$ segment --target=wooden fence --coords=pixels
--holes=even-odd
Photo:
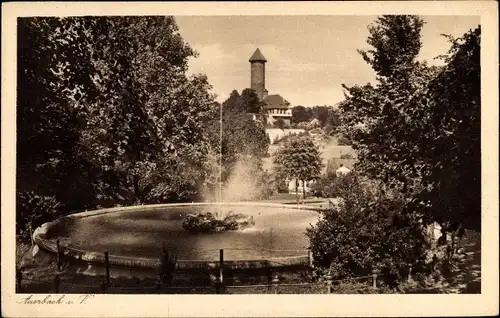
[[[281,282],[278,275],[273,275],[269,284],[228,285],[224,277],[228,262],[224,258],[224,249],[219,249],[219,260],[217,266],[211,269],[217,270],[217,276],[214,282],[209,286],[165,286],[158,282],[150,286],[137,286],[131,287],[117,286],[112,284],[110,275],[111,267],[109,253],[105,252],[102,258],[98,258],[104,260],[105,274],[104,279],[98,284],[79,284],[72,282],[64,282],[61,278],[63,266],[63,258],[66,257],[62,247],[57,239],[56,243],[57,253],[56,261],[57,271],[51,281],[27,278],[21,270],[17,270],[16,277],[16,285],[18,294],[27,291],[24,285],[37,285],[46,292],[49,290],[56,293],[71,290],[77,292],[86,291],[96,293],[124,293],[128,292],[143,293],[198,293],[196,292],[222,294],[232,289],[249,290],[262,289],[267,293],[280,293],[280,289],[287,289],[288,287],[309,288],[314,288],[321,293],[332,293],[334,288],[334,284],[345,282],[360,281],[369,282],[372,289],[377,290],[377,285],[378,273],[374,271],[371,275],[335,280],[331,275],[327,275],[324,282],[320,283],[289,283]],[[309,267],[312,261],[310,253],[308,262],[302,265]],[[411,281],[411,267],[408,276],[408,280]],[[291,264],[284,263],[280,266],[287,266]]]

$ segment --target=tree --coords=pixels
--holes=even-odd
[[[222,105],[224,113],[225,112],[240,112],[242,111],[241,100],[239,92],[237,90],[233,90],[230,94],[229,98],[225,101],[224,101]]]
[[[423,182],[433,186],[423,190],[419,198],[433,208],[428,212],[441,223],[445,225],[445,229],[453,233],[462,225],[471,228],[479,229],[481,217],[481,144],[480,51],[480,27],[466,33],[463,37],[456,39],[449,37],[451,47],[448,54],[443,57],[446,65],[436,78],[429,83],[428,90],[422,102],[428,104],[429,110],[427,115],[429,119],[423,128],[427,131],[421,145],[419,154],[426,163],[426,172],[423,178]]]
[[[262,113],[263,107],[265,105],[259,98],[256,92],[252,89],[247,88],[242,91],[240,98],[240,100],[241,106],[243,111],[247,113],[260,114]]]
[[[210,141],[210,147],[214,156],[218,158],[222,153],[222,182],[227,182],[231,177],[233,173],[238,173],[235,169],[239,163],[245,162],[248,169],[253,172],[256,180],[265,172],[262,169],[262,159],[267,155],[270,142],[269,138],[266,133],[264,126],[261,122],[253,120],[251,115],[243,112],[234,112],[224,111],[222,118],[222,140],[220,137],[221,119],[214,117],[207,126],[206,133]],[[223,105],[227,103],[233,97],[230,97]],[[215,164],[218,168],[219,163]],[[213,185],[208,187],[213,188]]]
[[[421,45],[420,32],[424,22],[416,16],[383,16],[369,28],[370,34],[368,42],[374,49],[359,52],[377,73],[377,83],[362,86],[346,87],[347,95],[346,101],[340,105],[342,125],[341,130],[348,138],[356,150],[358,159],[357,169],[370,177],[380,180],[382,188],[400,191],[406,197],[405,212],[417,211],[424,222],[438,221],[443,228],[443,233],[451,233],[453,237],[461,235],[464,224],[480,220],[480,88],[480,65],[479,60],[480,44],[480,29],[472,30],[460,39],[451,39],[452,47],[445,59],[445,65],[441,67],[430,67],[424,62],[416,60]]]
[[[278,118],[273,124],[273,126],[282,130],[284,130],[286,125],[286,124],[282,118]]]
[[[376,24],[369,27],[370,35],[367,42],[375,48],[366,52],[360,51],[363,57],[372,67],[377,74],[378,85],[367,84],[363,86],[345,87],[348,95],[346,101],[340,105],[342,116],[342,130],[357,151],[359,163],[357,168],[373,178],[384,180],[384,184],[391,187],[406,187],[405,190],[415,190],[412,183],[417,186],[422,173],[417,169],[422,163],[418,156],[412,156],[413,145],[421,143],[421,123],[416,118],[425,118],[426,111],[425,107],[415,108],[411,101],[415,101],[436,73],[435,69],[427,67],[425,63],[415,61],[420,47],[420,30],[424,22],[416,16],[385,16],[379,18]]]
[[[99,26],[95,51],[100,52],[93,56],[92,63],[98,67],[101,76],[96,82],[101,98],[87,105],[89,114],[86,133],[80,145],[87,151],[91,146],[95,152],[89,159],[117,176],[117,184],[112,185],[122,190],[127,199],[142,202],[155,202],[169,200],[184,200],[194,193],[205,174],[202,163],[207,154],[209,140],[203,133],[203,125],[209,120],[210,108],[213,98],[209,93],[210,86],[204,75],[186,76],[188,58],[195,56],[195,52],[184,42],[172,17],[107,17],[98,19]]]
[[[85,121],[82,109],[82,102],[97,94],[92,81],[93,66],[88,63],[91,53],[88,49],[91,38],[88,32],[94,27],[94,21],[81,18],[23,18],[18,20],[18,68],[17,85],[18,89],[17,100],[17,165],[16,178],[17,204],[20,209],[30,204],[21,201],[29,197],[32,191],[41,196],[55,196],[60,203],[59,209],[85,208],[93,204],[99,191],[98,186],[92,182],[99,170],[81,158],[76,146],[81,135]]]
[[[325,127],[328,122],[331,112],[331,107],[327,106],[314,106],[311,111],[312,111],[313,117],[317,119],[319,122],[321,127]]]
[[[313,116],[311,108],[304,107],[299,105],[292,108],[292,123],[297,124],[303,122],[309,122],[312,118]]]
[[[391,16],[382,16],[377,19],[376,22],[368,26],[369,36],[366,42],[373,48],[367,51],[358,50],[364,59],[374,70],[379,78],[394,79],[400,78],[412,71],[413,67],[417,65],[416,58],[420,51],[422,45],[421,40],[421,32],[424,22],[420,17],[408,15],[395,15]]]
[[[299,201],[298,186],[298,180],[302,181],[304,186],[303,193],[305,198],[305,181],[311,181],[320,177],[322,166],[321,156],[318,148],[309,136],[296,136],[298,137],[287,139],[277,151],[273,159],[273,163],[275,168],[276,174],[284,178],[296,180],[296,186],[297,202]]]
[[[20,74],[18,78],[18,191],[28,191],[34,189],[42,195],[53,195],[68,209],[90,208],[102,204],[185,200],[194,193],[207,174],[208,138],[203,134],[204,126],[213,114],[211,110],[213,97],[209,92],[210,87],[204,75],[186,76],[187,60],[197,54],[182,40],[173,17],[79,17],[75,18],[39,18],[21,19],[18,33],[20,46],[18,59]]]

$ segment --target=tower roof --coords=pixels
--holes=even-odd
[[[255,52],[253,54],[249,60],[249,62],[267,62],[266,58],[263,55],[259,49],[258,47]]]

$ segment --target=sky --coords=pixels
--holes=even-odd
[[[376,81],[371,67],[357,54],[357,49],[367,49],[368,25],[376,20],[376,16],[360,16],[177,16],[176,20],[182,37],[199,53],[198,57],[189,60],[189,74],[201,73],[206,74],[218,101],[223,102],[235,88],[240,92],[244,89],[250,87],[250,64],[248,60],[258,47],[267,59],[266,68],[266,87],[270,94],[280,94],[294,106],[334,105],[344,99],[342,85],[364,84]],[[426,60],[432,64],[439,64],[435,57],[448,51],[450,44],[441,34],[448,34],[457,37],[479,25],[479,16],[421,16],[425,22],[421,34],[423,43],[419,59]]]

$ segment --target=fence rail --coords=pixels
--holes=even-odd
[[[280,288],[291,287],[316,288],[319,290],[325,288],[326,293],[332,293],[334,284],[343,282],[356,281],[370,281],[372,289],[377,289],[377,283],[378,273],[374,272],[370,275],[339,279],[335,279],[331,275],[327,275],[324,282],[318,283],[291,283],[281,282],[279,277],[274,273],[269,284],[260,284],[230,285],[225,280],[225,270],[230,269],[227,265],[236,261],[224,261],[224,249],[219,249],[219,261],[212,261],[209,268],[212,272],[216,270],[215,279],[216,280],[206,286],[172,286],[164,285],[159,282],[153,283],[149,286],[118,286],[112,284],[110,275],[111,269],[110,254],[106,252],[99,256],[105,268],[105,275],[103,280],[96,284],[82,284],[71,282],[65,282],[61,280],[62,268],[64,258],[73,258],[65,252],[57,239],[55,244],[55,251],[57,254],[57,270],[52,280],[47,281],[24,277],[24,273],[18,269],[16,275],[16,284],[18,292],[23,292],[25,285],[31,284],[52,285],[51,289],[57,293],[65,286],[75,288],[80,290],[85,289],[98,290],[102,292],[134,291],[138,292],[145,291],[161,292],[189,290],[193,291],[200,290],[211,292],[220,293],[232,289],[239,290],[260,288],[264,288],[275,291],[273,293],[279,293]],[[299,257],[307,258],[300,263],[301,267],[311,265],[312,257],[310,253],[308,255]],[[271,270],[273,263],[280,263],[275,259],[267,260],[267,267],[258,267],[261,268]],[[297,265],[283,262],[281,266]],[[408,276],[408,280],[411,280],[411,266]],[[285,260],[287,256],[280,259]],[[98,276],[99,280],[103,276]]]
[[[277,277],[273,278],[272,283],[268,284],[228,285],[217,284],[202,286],[163,286],[158,283],[153,286],[115,286],[111,284],[108,285],[105,280],[100,284],[84,284],[67,282],[63,282],[57,273],[51,281],[23,277],[22,273],[18,272],[17,283],[17,293],[30,292],[30,284],[50,286],[43,288],[43,292],[63,293],[69,289],[76,288],[81,293],[93,291],[94,292],[107,293],[132,292],[141,293],[145,292],[164,293],[174,292],[181,293],[188,291],[194,292],[199,291],[204,291],[210,293],[220,294],[227,293],[231,290],[265,289],[271,293],[278,294],[282,292],[281,288],[292,287],[315,289],[319,293],[332,293],[333,289],[334,283],[346,282],[354,280],[372,280],[373,284],[371,288],[377,289],[375,276],[369,276],[355,277],[347,279],[333,280],[328,280],[324,282],[300,283],[281,283]],[[367,284],[366,287],[371,287]]]

